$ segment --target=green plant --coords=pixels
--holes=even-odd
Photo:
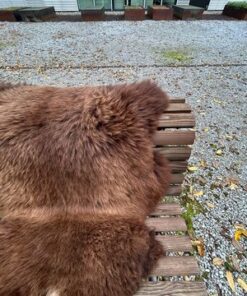
[[[191,198],[190,193],[185,191],[182,196],[181,199],[181,203],[185,210],[182,215],[187,225],[189,235],[194,238],[193,220],[194,217],[199,214],[205,212],[205,210],[201,204],[195,199]]]
[[[247,9],[247,1],[231,2],[231,1],[227,3],[227,7],[234,9]]]
[[[169,51],[165,50],[161,52],[162,56],[165,58],[176,61],[181,62],[187,61],[191,59],[192,58],[188,56],[185,52],[178,50],[171,50]]]

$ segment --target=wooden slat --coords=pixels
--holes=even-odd
[[[192,113],[179,113],[173,114],[175,113],[167,114],[169,113],[165,114],[164,114],[160,117],[158,126],[161,128],[179,128],[183,127],[191,128],[195,126],[195,119]]]
[[[149,282],[144,283],[137,293],[136,292],[135,296],[206,296],[208,295],[206,291],[205,284],[202,282],[193,282],[177,281],[175,282],[165,281],[155,283]]]
[[[168,196],[176,196],[181,194],[182,190],[182,186],[180,185],[170,185],[166,194]]]
[[[180,184],[182,183],[184,179],[184,175],[182,174],[172,174],[171,179],[171,184]]]
[[[155,210],[151,215],[152,216],[169,215],[180,215],[182,211],[180,205],[175,203],[169,204],[164,203],[160,203]]]
[[[192,256],[167,256],[160,259],[155,267],[151,273],[151,275],[158,276],[175,276],[179,275],[183,276],[188,275],[192,275],[198,274],[200,273],[196,259]]]
[[[168,107],[165,111],[164,113],[183,113],[181,112],[190,113],[191,111],[191,107],[186,103],[175,103],[171,102]]]
[[[188,252],[193,251],[193,249],[190,238],[187,236],[166,236],[158,235],[157,234],[156,239],[161,242],[166,252]]]
[[[185,103],[185,98],[179,97],[170,97],[169,99],[170,103]]]
[[[187,229],[185,222],[182,218],[178,217],[165,217],[161,218],[147,218],[146,221],[146,225],[151,228],[153,229],[154,228],[156,232],[178,231],[186,231]]]
[[[172,173],[182,173],[186,171],[188,165],[187,161],[171,161],[170,164],[170,166]]]
[[[168,145],[190,145],[194,143],[195,137],[195,132],[193,131],[169,131],[165,130],[167,131],[157,131],[155,135],[154,136],[154,144],[159,146]]]
[[[185,160],[189,159],[189,158],[191,154],[191,148],[187,146],[182,146],[184,147],[167,147],[155,148],[155,150],[157,150],[169,160]]]

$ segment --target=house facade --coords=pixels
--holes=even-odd
[[[0,0],[0,8],[8,7],[39,6],[54,6],[55,10],[58,11],[68,12],[71,11],[78,11],[78,2],[82,3],[82,7],[89,7],[93,5],[96,6],[104,5],[105,9],[110,10],[123,10],[126,4],[136,5],[140,5],[146,7],[153,4],[153,0]],[[208,2],[207,6],[209,10],[223,10],[224,6],[229,0],[168,0],[160,0],[164,2],[162,3],[176,4],[177,1],[179,5],[180,4],[187,4],[190,2],[194,5],[197,3],[204,5]],[[241,0],[230,0],[235,2],[236,2]]]

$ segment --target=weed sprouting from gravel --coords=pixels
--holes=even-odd
[[[191,56],[188,55],[185,51],[179,50],[162,50],[161,53],[162,57],[169,60],[179,62],[187,62],[191,60]]]

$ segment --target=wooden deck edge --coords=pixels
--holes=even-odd
[[[197,262],[196,258],[193,256],[165,256],[159,260],[157,264],[151,273],[150,276],[181,276],[192,275],[196,275],[200,274],[200,271]]]
[[[155,230],[157,232],[179,231],[187,231],[187,227],[184,220],[180,217],[164,217],[158,218],[148,218],[146,221],[146,225],[151,228]]]
[[[144,283],[139,290],[134,296],[207,296],[206,288],[204,283],[202,282],[187,282],[183,281],[179,282],[178,281],[174,282],[170,282],[167,281],[163,282],[155,282],[157,283],[148,282]]]

